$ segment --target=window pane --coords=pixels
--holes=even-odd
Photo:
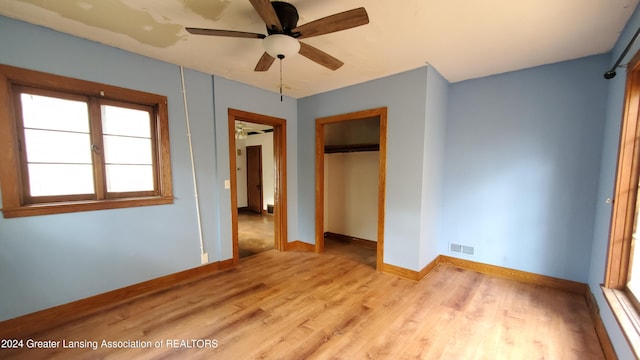
[[[640,299],[640,257],[637,245],[637,240],[634,234],[634,237],[632,241],[632,245],[631,249],[632,253],[630,261],[630,268],[628,288],[634,294],[637,299]]]
[[[150,113],[146,111],[107,105],[102,105],[102,125],[104,134],[113,135],[122,135],[126,136],[151,138]]]
[[[107,185],[107,191],[112,192],[150,191],[154,190],[153,171],[153,167],[150,165],[106,165]]]
[[[637,244],[638,243],[637,239],[640,234],[640,184],[638,184],[638,188],[635,213],[635,217],[634,230],[631,241],[631,252],[629,261],[628,280],[627,286],[631,292],[635,295],[636,298],[640,299],[640,257]]]
[[[25,136],[27,160],[30,163],[70,163],[91,164],[91,146],[89,134],[42,130],[37,130],[25,129]]]
[[[57,130],[89,133],[88,108],[86,102],[22,93],[21,98],[22,110],[24,127],[27,128]]]
[[[143,164],[150,165],[152,164],[151,139],[126,137],[120,136],[113,136],[109,135],[104,137],[104,147],[105,161],[107,165],[112,164]]]
[[[85,194],[90,194],[94,192],[94,185],[90,138],[89,131],[88,107],[86,102],[46,96],[21,93],[20,96],[22,109],[26,157],[29,182],[29,192],[31,196],[51,196]]]
[[[154,191],[154,187],[151,130],[151,114],[147,111],[109,105],[102,105],[102,123],[107,185],[107,192]]]
[[[92,165],[58,164],[29,164],[28,166],[31,196],[50,196],[80,194],[90,194],[94,192],[93,174]]]

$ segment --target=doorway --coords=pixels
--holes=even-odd
[[[316,153],[315,157],[316,171],[315,227],[316,231],[315,236],[316,252],[321,253],[325,251],[325,186],[325,153],[338,149],[345,152],[378,151],[377,196],[377,215],[375,230],[376,239],[368,239],[375,240],[375,266],[377,270],[381,270],[383,265],[384,235],[384,217],[386,166],[386,143],[387,121],[387,107],[373,109],[316,119]],[[347,145],[329,146],[325,143],[328,125],[360,121],[358,120],[376,119],[378,125],[377,144],[367,143],[360,143],[356,140]],[[336,234],[340,235],[346,235],[347,240],[361,240],[347,234]],[[342,130],[342,134],[349,133]]]
[[[247,210],[254,213],[262,214],[263,210],[263,188],[262,153],[262,145],[251,145],[245,147],[246,155],[246,164],[247,184],[246,188],[247,198]]]
[[[273,248],[284,251],[287,243],[286,171],[286,120],[229,108],[228,113],[228,130],[230,170],[230,182],[232,229],[233,254],[234,264],[238,264],[240,259],[239,238],[239,221],[238,198],[239,178],[238,173],[239,165],[237,159],[239,151],[246,151],[238,148],[236,138],[236,122],[252,124],[266,125],[273,128],[272,134],[273,140],[273,150],[272,154],[263,153],[260,148],[261,156],[273,156],[273,204],[268,204],[271,211],[270,215],[273,225]],[[255,210],[260,212],[260,217],[264,211],[264,203],[257,205]],[[249,180],[246,174],[242,182],[243,187]],[[263,180],[258,180],[260,186],[265,186]],[[253,154],[255,157],[255,150],[250,150]],[[258,196],[259,200],[262,203],[262,197]],[[256,229],[263,225],[257,225]]]

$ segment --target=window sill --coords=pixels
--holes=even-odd
[[[67,213],[84,211],[88,211],[112,209],[145,206],[168,204],[173,203],[173,197],[146,197],[142,198],[132,198],[120,199],[98,200],[80,201],[27,205],[16,208],[6,208],[2,210],[4,218],[11,218],[32,216]]]
[[[640,315],[633,305],[624,291],[620,290],[612,289],[602,286],[603,293],[630,347],[637,358],[640,358]]]

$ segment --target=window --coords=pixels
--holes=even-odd
[[[13,217],[172,203],[172,197],[166,97],[7,66],[0,65],[0,176],[4,217]]]
[[[637,246],[637,239],[640,235],[640,228],[638,211],[640,210],[640,158],[640,52],[631,61],[628,66],[624,113],[622,122],[616,179],[606,272],[603,292],[626,337],[636,356],[640,356],[640,305],[638,301],[640,297],[640,246]]]

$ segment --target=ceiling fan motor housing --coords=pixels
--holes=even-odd
[[[268,71],[276,58],[282,59],[291,55],[299,54],[314,62],[331,70],[336,70],[342,66],[343,62],[320,50],[308,44],[299,42],[298,40],[336,32],[368,24],[369,20],[366,10],[362,7],[338,13],[315,20],[302,25],[298,27],[299,15],[295,6],[285,0],[281,1],[261,0],[249,0],[254,9],[266,25],[268,35],[261,33],[230,30],[186,27],[187,31],[191,34],[240,38],[261,39],[265,50],[254,70],[258,72]]]
[[[271,3],[281,24],[282,28],[282,33],[289,35],[292,35],[291,30],[297,27],[297,23],[299,19],[299,16],[296,8],[291,4],[286,2],[280,1],[273,1]],[[274,29],[266,28],[269,35],[281,33]]]

